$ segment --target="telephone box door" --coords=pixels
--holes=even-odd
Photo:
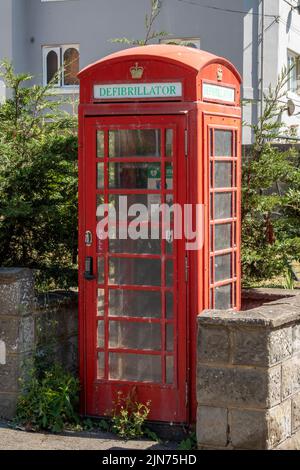
[[[84,132],[84,177],[83,186],[84,202],[83,239],[81,257],[82,298],[84,305],[84,350],[81,360],[83,370],[84,390],[83,406],[87,415],[102,416],[111,410],[119,392],[125,396],[132,392],[140,403],[150,402],[150,420],[181,422],[187,422],[187,327],[186,304],[185,253],[184,239],[174,239],[174,216],[167,211],[174,202],[183,206],[186,200],[185,116],[135,116],[86,118]]]

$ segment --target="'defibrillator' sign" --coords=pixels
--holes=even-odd
[[[154,83],[132,84],[114,84],[94,85],[94,98],[103,100],[118,99],[132,99],[147,98],[151,99],[158,98],[175,98],[182,97],[182,83],[177,83],[170,82],[172,83]]]

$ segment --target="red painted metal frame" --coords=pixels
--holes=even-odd
[[[185,248],[184,240],[177,240],[177,252],[173,255],[129,254],[109,253],[106,240],[104,249],[105,267],[104,285],[96,285],[96,281],[85,281],[84,290],[87,294],[85,298],[86,338],[86,357],[90,358],[87,370],[86,384],[85,388],[87,397],[86,410],[89,415],[104,415],[111,405],[120,387],[126,392],[135,385],[140,401],[150,400],[152,404],[150,418],[154,420],[163,420],[177,422],[187,422],[187,408],[185,396],[187,379],[186,374],[187,369],[186,344],[186,289],[184,271],[184,257],[182,252]],[[185,117],[172,116],[156,117],[145,116],[133,118],[124,117],[112,118],[91,118],[86,120],[85,160],[89,160],[86,170],[85,181],[87,218],[86,219],[86,230],[91,230],[95,238],[96,210],[96,194],[104,194],[104,203],[108,203],[109,194],[160,194],[164,197],[173,192],[165,189],[160,190],[108,189],[108,162],[152,162],[161,163],[162,182],[165,178],[165,163],[172,162],[174,170],[174,198],[177,192],[177,201],[182,205],[186,198],[184,145]],[[162,155],[161,159],[143,157],[131,158],[108,158],[107,136],[105,140],[105,155],[104,160],[105,190],[97,190],[90,182],[96,181],[95,164],[103,159],[95,158],[96,150],[95,146],[97,129],[107,131],[117,129],[143,129],[152,128],[163,129],[172,128],[174,132],[174,158]],[[112,352],[157,355],[161,355],[163,367],[162,384],[124,381],[117,381],[109,379],[108,351]],[[163,320],[114,317],[108,317],[108,291],[115,289],[143,291],[149,290],[162,292]],[[154,351],[119,348],[110,348],[108,343],[109,331],[109,321],[120,321],[131,322],[160,323],[162,334],[162,352]],[[110,258],[141,259],[163,259],[161,273],[162,283],[160,287],[132,285],[110,285],[108,279],[108,264]],[[174,305],[178,305],[177,322],[175,316],[173,321],[167,319],[165,313],[165,294],[168,290],[174,292]],[[169,323],[174,325],[174,334],[178,344],[174,348],[174,354],[168,353],[166,349],[166,327]],[[105,348],[96,348],[96,322],[100,319],[105,319]],[[174,288],[168,288],[165,284],[165,263],[169,258],[174,260]],[[174,356],[174,386],[166,384],[165,360],[167,356]],[[105,351],[105,378],[96,380],[96,353]],[[98,288],[105,290],[105,308],[103,316],[97,316],[95,300]],[[86,247],[85,256],[92,256],[96,261],[97,255],[95,243],[92,247]],[[182,182],[176,191],[177,172],[183,177]],[[161,149],[165,148],[164,132],[162,132]],[[171,407],[162,406],[167,400]],[[165,249],[165,241],[162,241],[162,248]]]
[[[188,132],[188,158],[183,155],[183,142],[177,142],[181,148],[180,159],[186,168],[186,180],[182,180],[183,172],[178,172],[178,185],[186,185],[187,190],[184,201],[184,189],[182,193],[182,203],[205,204],[205,243],[203,249],[186,253],[183,249],[180,253],[180,271],[183,276],[185,256],[188,257],[188,271],[187,294],[184,302],[186,307],[186,321],[185,336],[182,340],[182,348],[185,341],[185,354],[182,362],[180,357],[179,364],[182,368],[182,376],[187,377],[188,393],[188,409],[181,422],[195,422],[197,405],[196,394],[196,372],[197,316],[205,309],[209,308],[209,290],[210,286],[209,269],[210,246],[209,195],[209,128],[228,128],[236,132],[237,160],[237,272],[236,309],[240,309],[241,272],[240,267],[240,199],[241,177],[241,130],[240,87],[241,79],[235,68],[225,59],[203,52],[175,46],[160,46],[135,48],[115,54],[87,68],[80,73],[81,87],[79,113],[79,308],[80,377],[82,386],[81,403],[81,414],[98,414],[96,397],[104,390],[98,382],[93,388],[87,386],[92,379],[95,360],[95,348],[86,348],[91,340],[95,347],[95,338],[89,338],[89,331],[95,331],[95,320],[91,323],[89,319],[90,311],[96,312],[96,302],[85,300],[95,298],[95,287],[83,279],[85,254],[96,256],[94,252],[84,245],[84,235],[88,220],[95,220],[95,207],[91,208],[85,189],[86,177],[91,181],[96,182],[95,162],[91,163],[92,155],[87,153],[86,144],[89,145],[93,125],[88,122],[110,122],[116,125],[126,118],[128,123],[133,122],[140,117],[147,116],[148,123],[161,117],[166,126],[181,119],[185,124],[179,125],[181,130],[185,127]],[[144,68],[144,75],[140,83],[146,83],[166,81],[181,81],[183,88],[183,96],[176,101],[165,101],[135,100],[128,102],[96,102],[93,96],[93,84],[125,82],[129,84],[138,82],[130,77],[129,69],[137,62]],[[235,103],[202,102],[202,86],[203,82],[224,86],[229,86],[235,89]],[[167,393],[163,398],[164,402],[154,404],[160,412],[154,417],[159,421],[169,420],[170,408],[178,409],[177,405],[169,401]],[[220,66],[223,71],[223,80],[218,82],[217,77]],[[149,386],[149,393],[156,393],[157,385]],[[107,394],[110,398],[112,389],[110,385],[102,395]],[[118,388],[127,390],[127,385],[119,381]],[[144,289],[154,290],[159,288],[148,287]],[[143,397],[146,401],[150,398],[148,394]],[[110,286],[110,289],[118,289],[118,286]],[[184,399],[181,393],[179,400]],[[178,290],[180,299],[182,292]],[[136,194],[140,191],[132,190]],[[181,140],[183,136],[180,130]]]

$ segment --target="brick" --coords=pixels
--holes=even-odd
[[[0,268],[0,315],[12,315],[21,316],[26,314],[33,308],[34,302],[34,280],[33,273],[31,270],[23,268]]]
[[[227,363],[229,360],[229,331],[225,328],[212,328],[202,327],[199,329],[198,340],[198,361],[206,363],[206,362]]]
[[[293,352],[295,353],[300,352],[300,325],[298,324],[299,325],[295,325],[293,329]]]
[[[1,393],[0,396],[0,418],[11,420],[15,417],[16,408],[17,400],[17,394],[15,393]]]
[[[289,359],[282,364],[282,400],[284,400],[290,396],[293,392],[294,376],[295,371],[294,370],[294,361],[293,359]]]
[[[268,335],[267,330],[261,329],[251,329],[247,328],[243,329],[235,329],[234,334],[234,338],[233,361],[234,364],[253,365],[259,365],[263,366],[267,365],[269,360],[268,339]]]
[[[267,422],[268,420],[268,448],[272,449],[278,445],[283,441],[291,436],[292,423],[291,408],[291,400],[288,400],[268,411]]]
[[[272,382],[267,372],[261,369],[208,367],[199,365],[198,370],[198,403],[223,406],[232,405],[243,405],[252,406],[264,408],[268,404],[269,381]]]
[[[230,427],[230,439],[232,446],[236,449],[242,449],[261,450],[266,447],[267,435],[267,422],[266,411],[244,410],[230,410],[230,415],[229,419]]]
[[[197,423],[197,439],[199,446],[204,445],[209,445],[219,447],[225,447],[227,444],[227,429],[228,425],[227,418],[227,408],[219,408],[203,406],[198,406]]]
[[[269,343],[270,365],[278,363],[292,356],[293,348],[293,331],[292,327],[286,327],[271,332],[269,336]]]
[[[278,365],[268,370],[268,387],[267,406],[271,407],[276,405],[280,403],[281,402],[282,390],[281,391],[282,383],[282,376],[281,365]]]
[[[300,354],[293,356],[293,391],[295,392],[299,390],[300,390]]]
[[[299,430],[300,428],[300,392],[297,393],[297,394],[293,396],[292,403],[292,431],[293,433]]]

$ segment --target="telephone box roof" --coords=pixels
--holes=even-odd
[[[151,58],[179,64],[195,70],[200,71],[204,66],[215,63],[223,64],[231,70],[241,83],[241,77],[239,73],[232,63],[225,59],[212,54],[205,51],[189,47],[174,45],[168,45],[160,44],[158,45],[150,45],[126,49],[109,55],[94,63],[84,68],[78,75],[80,79],[97,67],[109,62],[115,62],[132,58],[133,59],[139,58],[147,59]]]

